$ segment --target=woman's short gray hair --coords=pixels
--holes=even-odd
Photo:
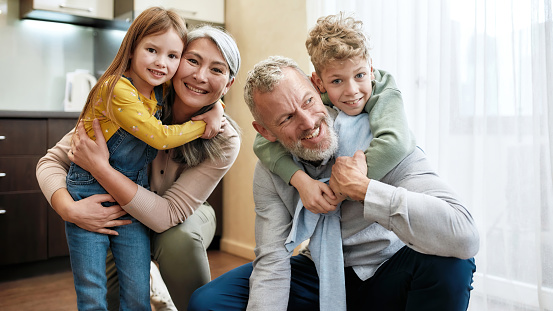
[[[187,34],[187,44],[197,39],[204,38],[209,38],[216,44],[228,64],[230,73],[229,76],[229,80],[235,77],[240,67],[241,61],[240,53],[236,43],[232,36],[228,32],[221,28],[209,25],[202,25],[193,29]]]
[[[220,134],[211,139],[203,139],[199,138],[183,145],[175,148],[173,160],[178,163],[185,164],[191,167],[197,166],[205,160],[209,159],[216,161],[224,158],[226,145],[229,144],[229,137]],[[222,54],[229,68],[229,81],[235,77],[240,67],[241,60],[238,48],[234,40],[230,34],[223,29],[208,25],[201,25],[188,32],[187,39],[187,44],[195,40],[203,38],[207,38],[214,42]],[[164,105],[163,116],[163,124],[173,124],[173,105],[176,94],[174,88],[167,96],[166,101],[171,104]],[[195,113],[194,116],[202,114],[210,109],[218,102],[205,106]],[[237,124],[227,115],[225,115],[230,125],[240,134],[240,130]]]
[[[284,78],[283,71],[284,68],[290,68],[296,70],[307,78],[307,77],[295,61],[290,58],[279,56],[272,56],[258,63],[248,72],[244,89],[244,99],[254,118],[257,122],[263,123],[256,108],[253,98],[255,92],[265,93],[273,91],[274,87]]]

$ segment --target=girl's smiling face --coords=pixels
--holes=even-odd
[[[133,84],[137,88],[139,92],[145,96],[150,96],[154,86],[160,85],[168,81],[173,77],[179,66],[180,60],[184,47],[184,43],[173,28],[163,33],[150,35],[145,37],[139,42],[131,56],[131,65],[129,69],[125,74],[133,80]]]

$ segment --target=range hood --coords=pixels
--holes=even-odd
[[[112,1],[100,0],[96,0],[97,5],[113,5],[113,8],[108,8],[108,15],[105,14],[96,16],[94,6],[90,6],[95,1],[86,1],[89,6],[74,6],[70,4],[65,4],[72,1],[54,1],[20,0],[20,18],[27,19],[64,23],[98,28],[109,29],[127,30],[132,22],[133,0],[116,0]],[[47,5],[42,5],[44,1]]]

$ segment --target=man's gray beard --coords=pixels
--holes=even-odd
[[[330,158],[337,151],[338,145],[338,136],[333,127],[333,121],[328,114],[325,119],[325,122],[327,125],[328,132],[327,141],[329,140],[329,146],[323,150],[317,149],[309,149],[302,146],[301,140],[289,145],[282,144],[290,153],[301,159],[312,162],[322,161]]]

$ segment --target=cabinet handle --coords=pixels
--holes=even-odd
[[[5,177],[6,175],[6,173],[0,172],[0,177]]]
[[[7,211],[3,209],[0,209],[0,214],[6,214]]]
[[[0,136],[0,140],[4,140],[7,138],[4,136]]]
[[[63,9],[70,9],[84,11],[88,12],[92,12],[94,10],[91,8],[82,8],[71,6],[70,6],[63,4],[59,4],[59,7]]]

